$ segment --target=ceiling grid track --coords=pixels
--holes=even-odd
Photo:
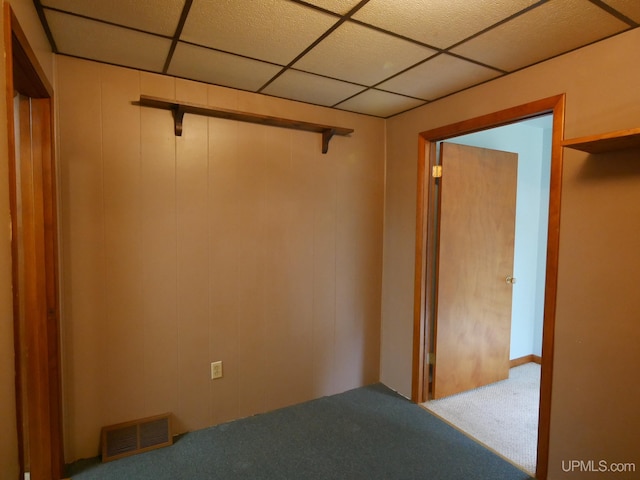
[[[633,29],[640,25],[640,3],[621,0],[513,0],[496,4],[493,0],[439,3],[415,2],[399,4],[380,0],[240,0],[229,2],[210,2],[203,0],[156,0],[150,3],[113,0],[106,2],[70,2],[66,0],[32,0],[54,53],[97,61],[315,105],[384,118],[388,118]]]

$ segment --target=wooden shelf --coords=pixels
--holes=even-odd
[[[603,153],[636,148],[640,148],[640,128],[630,129],[602,134],[563,140],[562,145],[566,147],[575,149],[590,153]]]
[[[187,113],[265,125],[314,132],[322,134],[322,154],[327,153],[329,142],[334,135],[346,136],[352,133],[354,129],[305,122],[238,111],[222,109],[182,102],[178,102],[149,96],[141,95],[139,105],[172,111],[174,118],[174,128],[176,136],[182,136],[184,114]]]

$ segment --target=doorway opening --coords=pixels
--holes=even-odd
[[[14,344],[16,373],[15,388],[20,476],[45,479],[62,477],[64,460],[62,438],[61,376],[59,344],[59,320],[55,161],[53,135],[53,91],[8,2],[4,2],[3,12],[5,55],[7,121],[8,135],[9,191],[10,195]]]
[[[436,146],[438,142],[464,135],[514,123],[546,114],[553,114],[553,123],[551,135],[551,157],[549,189],[547,240],[544,290],[539,413],[536,474],[537,478],[545,479],[547,474],[553,342],[556,294],[562,161],[562,142],[564,119],[564,95],[559,95],[421,133],[419,139],[418,192],[416,243],[416,263],[414,301],[414,338],[412,399],[419,404],[427,400],[429,389],[429,371],[430,347],[433,341],[432,329],[436,329],[435,307],[437,302],[438,270],[436,251],[437,238],[434,226],[438,211],[435,182],[432,177],[433,167],[437,166]]]
[[[438,371],[438,389],[434,393],[434,370],[438,370],[437,361],[430,361],[428,366],[430,378],[428,400],[424,407],[531,474],[535,474],[540,378],[546,249],[548,217],[552,115],[539,117],[438,142],[437,149],[444,172],[437,195],[440,202],[440,241],[453,244],[439,252],[441,268],[439,306],[439,325],[441,336],[455,332],[455,345],[449,346],[441,338],[437,347],[430,345],[429,351],[439,358],[444,348],[443,371]],[[472,375],[463,370],[458,376],[446,362],[452,361],[455,369],[463,368],[465,356],[475,370]],[[488,168],[484,159],[479,172],[472,172],[481,155],[487,155],[492,163]],[[451,242],[446,228],[465,234]],[[472,203],[464,208],[466,219],[455,212],[463,207],[465,197]],[[498,365],[490,365],[485,348],[491,351]],[[491,333],[490,342],[479,338],[482,332]],[[456,290],[457,299],[452,299],[446,288]],[[503,209],[496,212],[495,206],[505,201]],[[455,247],[462,250],[447,258]],[[457,377],[455,382],[447,381],[447,377]],[[429,336],[433,341],[435,332],[429,331]],[[448,210],[452,201],[456,210]],[[482,299],[474,298],[482,291]],[[462,153],[463,158],[451,157]],[[454,192],[462,185],[463,191]],[[448,321],[454,326],[442,325]]]

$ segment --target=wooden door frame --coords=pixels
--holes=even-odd
[[[560,216],[563,153],[562,144],[564,129],[565,93],[419,133],[416,235],[414,299],[412,398],[414,402],[421,403],[427,400],[428,371],[425,367],[425,361],[428,350],[430,325],[433,320],[431,316],[436,299],[433,293],[437,275],[433,267],[435,263],[435,229],[429,227],[435,223],[435,183],[431,181],[431,172],[436,160],[436,142],[463,135],[506,125],[544,114],[553,113],[553,118],[547,251],[542,350],[541,376],[536,475],[538,479],[546,480],[548,469],[550,417],[553,364],[553,354],[557,285]]]
[[[59,480],[62,476],[64,464],[62,433],[61,370],[60,358],[57,218],[53,116],[53,90],[9,4],[4,2],[3,13],[9,176],[10,211],[13,235],[11,240],[15,364],[16,372],[16,406],[20,470],[24,474],[25,459],[29,455],[31,478]],[[27,123],[29,134],[33,140],[32,163],[18,162],[16,155],[14,91],[28,97],[30,119]],[[35,184],[33,194],[19,196],[20,189],[17,182],[31,176],[34,171],[42,183]],[[26,436],[29,440],[27,453],[23,441]],[[24,225],[24,231],[19,231],[19,225]],[[24,418],[29,420],[24,428]],[[28,358],[23,354],[28,349]],[[22,174],[16,170],[20,166]]]

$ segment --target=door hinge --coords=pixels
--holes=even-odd
[[[435,365],[436,358],[435,353],[428,353],[428,357],[427,362],[429,365]]]
[[[442,166],[440,165],[434,165],[432,168],[432,177],[435,178],[441,178],[442,176]]]

